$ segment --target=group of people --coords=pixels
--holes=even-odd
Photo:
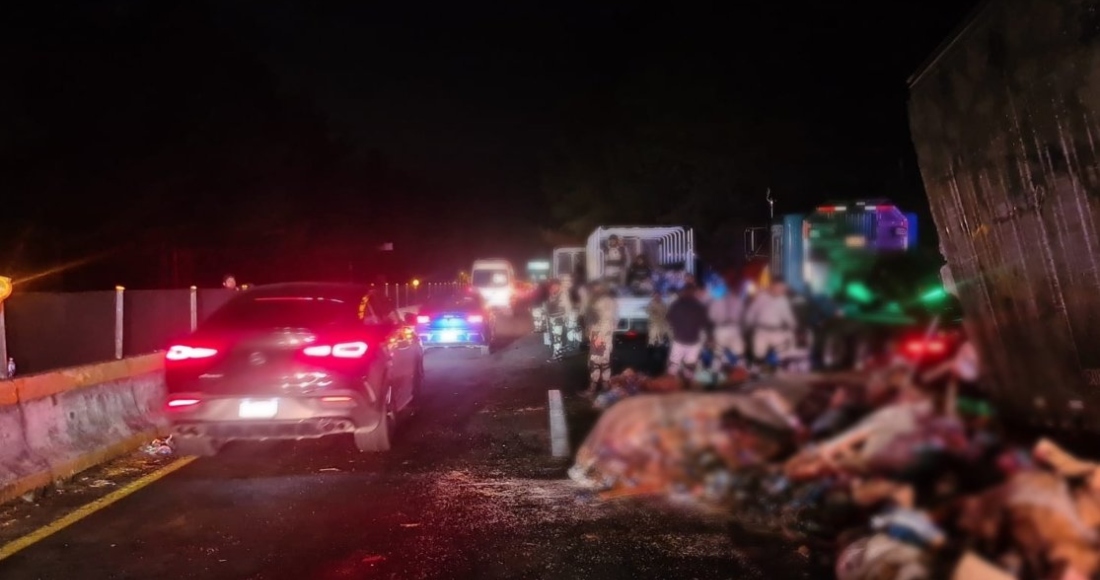
[[[669,304],[661,292],[656,292],[647,307],[649,322],[649,346],[668,347],[667,373],[691,380],[704,365],[710,371],[727,373],[738,367],[747,367],[750,362],[775,365],[796,348],[796,330],[799,326],[786,284],[780,279],[773,279],[768,287],[752,296],[732,290],[721,280],[714,280],[704,289],[688,278]],[[614,333],[619,321],[614,296],[623,289],[606,278],[587,285],[575,285],[571,276],[548,281],[544,304],[545,332],[551,352],[551,360],[557,361],[579,353],[586,342],[588,349],[589,394],[594,395],[607,385],[612,373],[611,364]]]
[[[690,379],[695,376],[706,350],[714,355],[709,362],[713,370],[728,370],[747,364],[747,355],[751,354],[753,362],[776,364],[796,347],[796,331],[798,324],[786,285],[782,279],[774,279],[767,288],[751,297],[744,293],[733,292],[721,280],[716,280],[705,290],[692,283],[687,284],[666,309],[663,297],[655,295],[648,308],[650,321],[649,334],[650,346],[670,345],[666,371],[670,374]],[[751,352],[746,352],[747,337],[751,342]]]

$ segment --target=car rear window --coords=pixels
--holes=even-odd
[[[448,309],[463,310],[478,310],[481,306],[480,299],[475,296],[459,296],[457,297],[437,298],[429,300],[424,304],[423,308],[434,310],[444,310]]]
[[[352,322],[357,319],[358,304],[335,298],[299,296],[264,296],[247,298],[242,297],[232,301],[213,314],[205,325],[220,328],[273,328],[294,327],[305,328]]]
[[[508,275],[506,270],[500,269],[479,269],[473,271],[471,279],[473,285],[477,287],[502,287],[508,285]]]

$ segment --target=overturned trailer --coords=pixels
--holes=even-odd
[[[910,81],[910,124],[922,175],[949,272],[1002,407],[1015,418],[1037,422],[1041,427],[1100,430],[1100,109],[1100,20],[1093,2],[1081,0],[997,0],[984,4],[973,16]]]

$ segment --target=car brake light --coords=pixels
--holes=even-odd
[[[172,399],[167,402],[167,406],[171,408],[177,408],[193,406],[199,403],[201,400],[190,398],[181,398],[177,399]]]
[[[482,323],[483,321],[483,316],[479,315],[472,315],[467,318],[468,322],[473,323]]]
[[[905,351],[909,354],[915,356],[921,356],[927,354],[941,354],[945,352],[946,346],[943,341],[937,340],[923,341],[925,340],[913,340],[905,344]]]
[[[422,324],[426,324],[430,322],[430,317],[428,316],[417,316],[417,323]]]
[[[201,359],[213,357],[219,352],[215,349],[200,347],[193,347],[181,345],[175,345],[170,347],[166,354],[167,360],[176,361],[180,361],[192,359]]]
[[[302,351],[306,356],[317,357],[352,358],[360,358],[365,355],[368,349],[368,345],[364,342],[350,342],[346,343],[340,343],[333,345],[318,345],[307,347]]]

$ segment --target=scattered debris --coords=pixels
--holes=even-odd
[[[716,507],[744,525],[762,526],[803,544],[798,552],[806,558],[820,546],[835,552],[835,574],[840,580],[954,578],[1092,578],[1100,576],[1100,464],[1075,457],[1046,438],[1029,449],[1011,441],[994,423],[991,402],[953,401],[934,385],[916,385],[907,369],[885,367],[867,376],[863,382],[818,380],[801,384],[775,379],[744,386],[735,392],[683,392],[669,381],[625,373],[613,379],[610,392],[596,403],[606,409],[577,454],[569,477],[604,499],[660,494]]]
[[[144,446],[141,450],[148,455],[159,456],[166,456],[174,454],[174,443],[171,435],[164,439],[154,439],[151,443]]]

